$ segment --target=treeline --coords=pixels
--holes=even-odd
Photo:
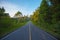
[[[56,37],[60,39],[60,0],[42,0],[41,5],[37,8],[35,12],[32,12],[35,14],[31,15],[31,19],[35,24],[39,25],[39,27],[43,29]]]
[[[18,13],[17,11],[15,15],[12,19],[7,12],[6,14],[5,11],[5,10],[2,6],[2,8],[0,8],[0,38],[1,38],[5,35],[16,29],[21,27],[22,26],[28,21],[29,21],[29,18],[26,16],[22,16],[22,13],[18,11]]]
[[[8,13],[4,13],[5,11],[6,10],[2,7],[1,9],[0,7],[0,28],[5,27],[5,28],[9,25],[10,27],[11,23],[10,21],[11,21],[10,18],[9,14]]]

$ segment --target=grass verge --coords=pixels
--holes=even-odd
[[[39,28],[45,31],[53,36],[59,40],[60,40],[60,32],[59,30],[58,32],[56,28],[55,30],[53,26],[45,27],[43,24],[42,26],[34,22],[31,22],[34,24]]]
[[[28,22],[21,22],[23,23],[14,24],[13,26],[4,28],[0,28],[0,39],[7,35],[8,34],[21,27],[27,23]]]

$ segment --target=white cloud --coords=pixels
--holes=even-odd
[[[31,10],[26,9],[28,8],[23,6],[18,6],[18,5],[7,2],[2,1],[0,4],[0,7],[4,7],[6,11],[6,13],[10,13],[9,14],[12,18],[17,11],[21,11],[23,14],[24,15],[31,15],[28,13],[33,13],[29,11]]]

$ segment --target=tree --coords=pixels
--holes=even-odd
[[[52,15],[53,13],[52,18],[52,22],[55,23],[60,21],[60,0],[50,0],[50,1],[52,5],[50,7]]]
[[[6,10],[2,7],[1,9],[0,7],[0,16],[3,16],[5,11]]]
[[[23,17],[22,19],[23,16],[21,12],[19,11],[15,13],[17,14],[14,15],[14,18],[16,18],[17,22],[18,23],[22,22]]]
[[[39,10],[37,9],[38,10],[34,10],[36,11],[32,13],[34,13],[32,17],[33,17],[33,21],[38,23],[39,19]]]
[[[47,1],[46,0],[42,0],[42,2],[40,6],[40,20],[41,22],[45,22],[50,23],[52,18],[51,19],[51,14],[49,10],[49,5]]]
[[[31,16],[33,22],[34,22],[40,26],[40,28],[44,29],[45,30],[47,31],[48,30],[48,32],[54,32],[52,33],[54,36],[57,36],[57,38],[59,38],[60,39],[60,0],[42,0],[42,2],[38,9],[34,12],[34,14]],[[37,21],[41,23],[39,24],[36,22]],[[38,13],[38,16],[37,16],[37,13]],[[49,2],[51,3],[49,4]],[[37,11],[38,10],[38,12]],[[51,5],[50,4],[51,4]],[[37,18],[38,18],[38,19]],[[36,19],[37,19],[37,20]]]
[[[5,13],[5,9],[3,7],[1,8],[0,9],[0,26],[3,27],[8,27],[9,24],[11,27],[11,22],[10,17],[8,13]]]
[[[60,0],[50,0],[51,4],[54,5],[59,5],[60,4]]]
[[[1,9],[0,7],[0,12],[3,13],[5,12],[5,10],[3,6]]]
[[[15,15],[14,17],[18,18],[22,17],[22,13],[18,11]]]

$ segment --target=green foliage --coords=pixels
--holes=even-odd
[[[23,14],[22,13],[18,11],[15,15],[15,16],[19,16],[19,17],[14,18],[10,18],[9,14],[7,13],[5,13],[5,9],[4,8],[0,8],[0,38],[1,38],[11,32],[17,29],[18,28],[19,28],[24,25],[28,20],[29,22],[29,18],[26,16],[23,17],[23,16],[20,16],[21,13],[21,15]]]
[[[15,15],[15,16],[22,15],[22,13],[18,11]]]
[[[4,15],[5,10],[2,6],[2,8],[0,8],[0,17]]]
[[[8,27],[6,26],[11,25],[10,22],[10,21],[9,14],[8,16],[5,12],[4,14],[5,10],[4,8],[0,8],[0,27]]]
[[[60,39],[60,4],[59,0],[42,0],[42,2],[40,6],[39,8],[38,6],[38,8],[31,17],[32,21],[37,25],[40,27],[38,28],[41,28],[46,31],[53,35],[57,38]],[[50,1],[51,5],[49,3]],[[38,11],[37,12],[37,10],[38,10]]]
[[[4,13],[5,11],[6,10],[2,7],[1,9],[0,7],[0,13]]]

